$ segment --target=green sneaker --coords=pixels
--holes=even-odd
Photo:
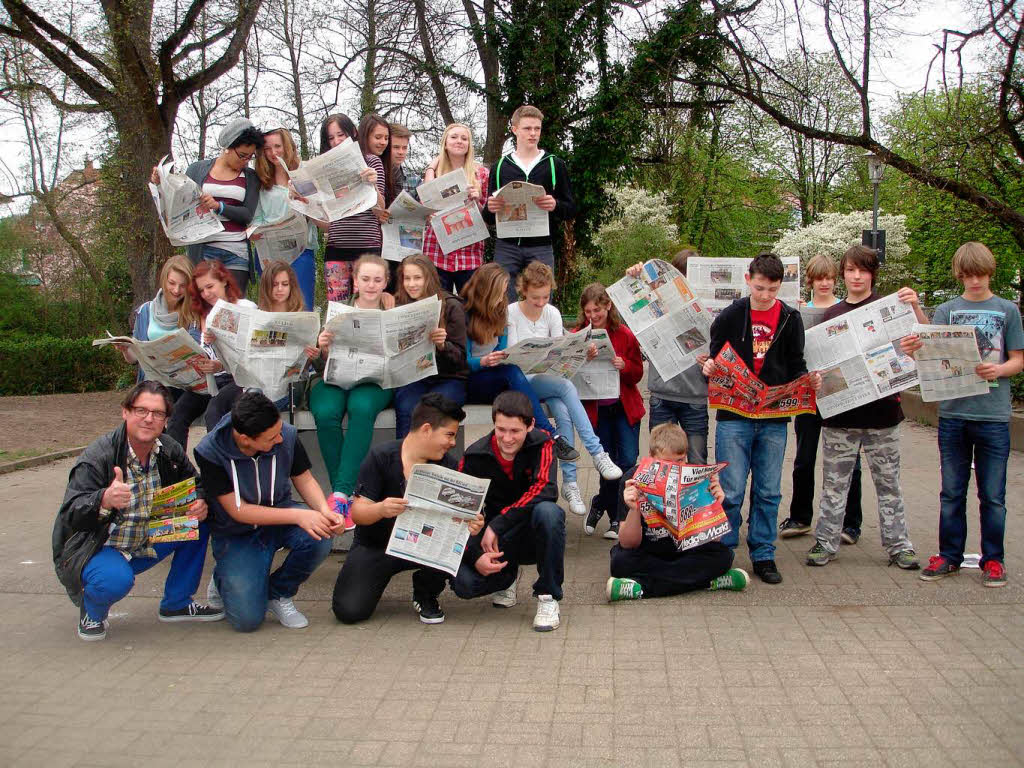
[[[743,569],[733,568],[721,576],[711,581],[710,585],[708,589],[712,591],[724,590],[735,591],[741,591],[749,584],[749,576]]]
[[[814,566],[824,566],[837,557],[836,553],[830,552],[818,541],[806,555],[806,564]]]
[[[630,579],[610,577],[607,582],[606,587],[607,597],[610,602],[614,602],[624,600],[634,600],[642,598],[642,588],[640,584],[634,580]]]
[[[895,565],[900,568],[906,570],[916,570],[921,567],[915,552],[912,548],[895,553],[889,557],[889,565]]]

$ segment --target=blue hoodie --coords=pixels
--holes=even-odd
[[[198,456],[223,468],[232,481],[237,506],[243,502],[271,507],[293,507],[291,477],[297,434],[295,427],[287,423],[282,424],[282,442],[274,446],[271,451],[250,456],[243,454],[233,437],[230,412],[221,419],[213,430],[206,435],[194,449]],[[207,500],[211,515],[209,520],[212,532],[219,535],[237,535],[251,532],[259,526],[242,523],[232,518],[212,494]]]

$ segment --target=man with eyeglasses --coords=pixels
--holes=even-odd
[[[163,622],[216,621],[224,618],[224,610],[196,603],[192,598],[200,583],[208,541],[207,506],[197,474],[181,446],[162,432],[173,405],[169,391],[159,382],[148,380],[138,383],[122,401],[123,424],[86,447],[72,468],[64,500],[56,519],[53,532],[53,557],[56,565],[71,551],[65,549],[76,532],[97,532],[106,537],[104,545],[64,584],[73,602],[80,607],[78,634],[83,641],[104,640],[108,626],[107,617],[112,605],[127,596],[134,584],[135,576],[149,569],[168,556],[173,555],[157,617]],[[165,543],[150,543],[148,522],[153,496],[158,489],[195,477],[197,481],[197,499],[187,511],[199,519],[198,539]]]

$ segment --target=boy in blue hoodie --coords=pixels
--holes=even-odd
[[[329,554],[332,537],[344,531],[344,519],[332,511],[311,470],[311,463],[292,425],[284,423],[275,405],[261,392],[248,391],[238,399],[232,409],[195,448],[195,458],[207,492],[216,565],[210,597],[219,592],[229,622],[237,631],[255,631],[262,623],[268,610],[288,629],[308,626],[308,619],[294,607],[293,599],[299,588]],[[282,547],[290,552],[278,569],[270,573],[276,551]],[[306,503],[292,500],[292,485]]]

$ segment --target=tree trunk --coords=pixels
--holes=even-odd
[[[367,46],[364,67],[364,75],[360,98],[361,115],[372,113],[376,111],[376,56],[377,52],[376,17],[376,5],[375,0],[367,0],[366,8],[367,14],[367,28],[366,32]]]

